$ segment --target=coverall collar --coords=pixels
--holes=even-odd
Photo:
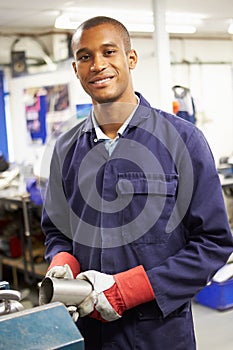
[[[134,114],[130,121],[128,126],[129,128],[137,126],[140,122],[141,124],[142,119],[146,119],[150,116],[151,108],[150,104],[148,102],[140,93],[136,92],[135,93],[136,95],[139,99],[139,105],[138,105]],[[88,132],[93,132],[94,127],[92,119],[92,112],[91,110],[90,114],[85,121],[81,132],[83,133]]]

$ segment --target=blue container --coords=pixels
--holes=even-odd
[[[221,283],[213,282],[212,282],[197,293],[194,299],[197,303],[201,304],[208,307],[219,310],[225,310],[233,307],[233,279],[231,279]]]

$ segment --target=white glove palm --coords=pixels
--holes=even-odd
[[[119,319],[125,311],[141,304],[154,300],[155,298],[154,292],[147,275],[142,265],[140,265],[130,269],[113,275],[109,275],[92,270],[87,271],[78,275],[79,276],[75,277],[89,281],[92,285],[93,290],[90,294],[81,304],[77,305],[77,310],[79,313],[80,317],[88,315],[101,321],[113,321]]]
[[[114,309],[111,305],[108,300],[105,296],[104,292],[110,288],[116,283],[112,275],[109,275],[92,270],[88,271],[80,274],[75,279],[81,279],[86,280],[91,283],[93,287],[93,291],[82,303],[78,305],[78,312],[80,317],[88,315],[96,309],[101,315],[104,319],[108,321],[112,321],[117,319],[121,317]]]
[[[70,315],[75,323],[76,323],[79,317],[79,312],[76,310],[78,309],[77,306],[73,305],[69,306],[66,307]]]
[[[63,265],[65,266],[55,266],[50,269],[46,274],[46,277],[63,278],[70,279],[74,279],[73,274],[68,264]]]

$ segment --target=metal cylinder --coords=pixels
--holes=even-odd
[[[88,282],[84,280],[78,279],[61,279],[49,277],[45,277],[42,282],[40,287],[39,294],[39,304],[42,305],[57,301],[61,302],[67,306],[72,305],[79,305],[92,291],[92,285]]]

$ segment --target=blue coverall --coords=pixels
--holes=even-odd
[[[103,141],[97,140],[90,117],[64,134],[57,140],[53,154],[42,219],[42,226],[46,236],[46,258],[49,262],[58,252],[65,251],[75,256],[81,265],[81,271],[92,269],[109,274],[113,274],[130,269],[140,264],[144,266],[155,294],[155,300],[126,311],[120,320],[103,323],[89,317],[79,318],[77,325],[85,340],[86,350],[108,350],[112,349],[133,350],[192,350],[196,349],[191,307],[191,299],[211,278],[215,272],[225,264],[233,249],[232,237],[224,205],[220,183],[211,151],[201,131],[194,125],[168,113],[152,108],[139,93],[140,103],[131,121],[119,139],[113,153],[109,156]]]

